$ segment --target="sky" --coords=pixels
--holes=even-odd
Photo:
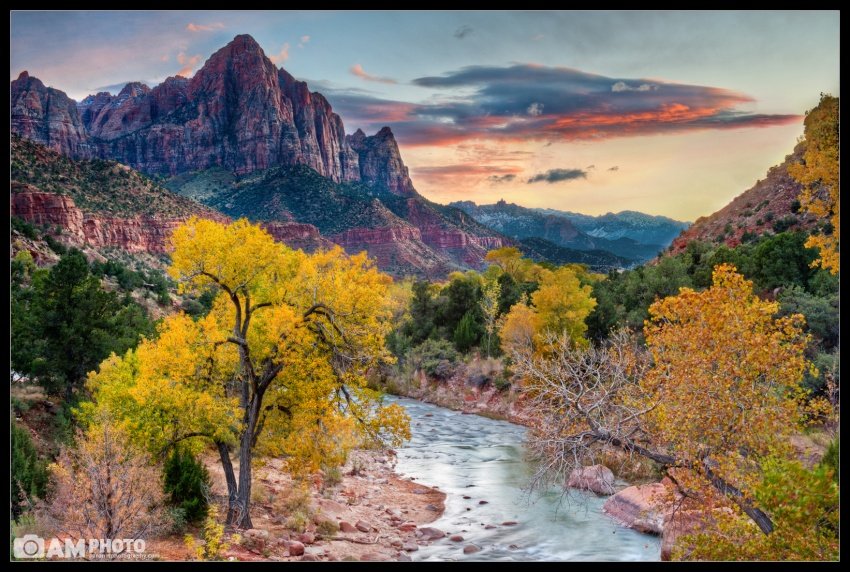
[[[839,11],[752,12],[574,11],[407,12],[173,11],[39,12],[11,11],[10,80],[24,70],[77,100],[97,91],[118,92],[128,81],[142,81],[152,87],[172,75],[192,76],[212,53],[240,34],[252,34],[273,62],[327,97],[351,134],[360,127],[369,135],[387,124],[393,130],[417,191],[436,202],[472,200],[482,204],[503,200],[531,207],[546,207],[590,214],[635,210],[691,221],[715,211],[752,185],[791,151],[802,132],[802,115],[817,104],[821,92],[839,95]]]

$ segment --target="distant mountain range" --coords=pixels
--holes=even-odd
[[[607,252],[624,261],[627,266],[652,259],[665,249],[682,230],[688,227],[688,223],[660,216],[654,216],[632,211],[593,216],[551,209],[533,209],[502,201],[488,205],[478,205],[471,201],[456,201],[449,205],[464,211],[480,223],[507,236],[521,241],[525,239],[543,239],[557,246],[568,249],[589,252]]]

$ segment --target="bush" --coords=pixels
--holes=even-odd
[[[839,437],[835,437],[837,438],[830,443],[820,464],[825,467],[833,471],[833,478],[836,483],[839,483],[840,458],[840,454]]]
[[[188,525],[186,510],[180,507],[171,507],[166,512],[166,518],[168,525],[169,533],[176,535],[180,535],[185,533]]]
[[[37,239],[38,233],[35,227],[28,222],[18,217],[11,217],[10,220],[12,230],[17,232],[26,237],[33,240]]]
[[[338,523],[332,520],[324,519],[319,521],[316,525],[316,530],[319,535],[324,538],[334,538],[339,531],[339,527]]]
[[[11,421],[11,476],[10,499],[12,516],[16,521],[28,508],[35,498],[44,498],[48,479],[48,475],[45,463],[39,460],[37,451],[28,432]]]
[[[210,478],[206,467],[188,451],[178,447],[167,459],[164,469],[164,491],[170,498],[170,502],[174,507],[184,510],[186,520],[190,522],[196,522],[202,519],[207,515],[208,507],[208,496],[210,488]]]
[[[62,244],[55,239],[50,235],[45,235],[44,239],[48,247],[55,253],[61,256],[67,253],[67,248]]]
[[[445,340],[438,340],[428,339],[411,351],[410,362],[415,369],[420,369],[426,373],[426,375],[439,379],[448,379],[454,373],[459,359],[459,355],[451,343]]]

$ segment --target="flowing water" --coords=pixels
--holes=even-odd
[[[554,489],[544,496],[528,497],[523,488],[528,482],[532,467],[524,460],[524,428],[514,424],[461,413],[410,399],[390,397],[391,401],[404,405],[411,418],[412,440],[398,450],[397,470],[402,476],[413,478],[424,485],[436,487],[447,494],[445,511],[441,518],[429,525],[464,538],[464,542],[452,542],[446,537],[411,554],[414,560],[477,560],[552,561],[575,560],[658,560],[660,556],[660,539],[619,526],[601,511],[605,498],[578,491],[571,492],[570,500],[562,502],[561,492]],[[462,548],[472,543],[483,549],[477,553],[465,555]],[[515,521],[517,525],[503,526],[505,521]]]

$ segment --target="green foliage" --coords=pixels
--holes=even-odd
[[[836,437],[828,446],[824,456],[820,463],[821,466],[832,472],[834,481],[839,484],[840,480],[840,446],[839,444],[840,438]]]
[[[411,345],[416,345],[430,337],[435,327],[434,322],[434,318],[436,305],[430,288],[430,284],[426,281],[418,281],[413,284],[413,297],[410,307],[410,321],[403,326],[402,332],[409,340]]]
[[[24,220],[13,215],[10,219],[11,231],[17,232],[26,237],[33,240],[38,239],[38,233],[35,226]]]
[[[15,370],[33,377],[50,393],[64,392],[68,397],[91,370],[112,352],[121,353],[136,345],[141,334],[152,335],[153,327],[144,310],[127,298],[122,299],[116,293],[103,290],[98,279],[90,273],[88,264],[82,253],[72,248],[50,271],[35,271],[30,287],[17,286],[12,289],[11,311],[12,366]]]
[[[801,286],[793,285],[781,290],[778,299],[781,304],[781,315],[800,313],[806,317],[806,321],[809,331],[817,337],[827,349],[833,347],[839,342],[839,307],[840,301],[838,292],[824,296],[818,296],[807,291]]]
[[[839,555],[839,490],[830,467],[820,466],[808,471],[800,462],[774,458],[765,462],[762,480],[754,491],[755,503],[770,516],[775,526],[772,533],[764,534],[743,516],[719,514],[717,531],[685,536],[678,541],[674,556],[691,560],[769,560],[773,561],[818,560],[837,560]]]
[[[425,372],[428,376],[443,380],[448,379],[454,372],[460,357],[452,344],[445,340],[428,339],[410,351],[409,360],[412,366]]]
[[[478,341],[483,333],[482,329],[476,321],[472,310],[468,310],[458,324],[454,332],[453,339],[455,346],[459,352],[464,353],[468,352]]]
[[[442,337],[448,338],[453,335],[462,320],[469,313],[468,335],[473,337],[469,340],[470,346],[476,342],[483,330],[483,317],[479,304],[482,296],[480,275],[474,272],[468,272],[464,274],[457,273],[453,275],[448,285],[442,289],[435,312],[435,322],[442,331]]]
[[[67,248],[52,236],[48,234],[44,235],[44,239],[48,247],[56,254],[63,255],[67,253]]]
[[[178,446],[167,459],[164,466],[164,492],[169,495],[171,504],[177,508],[182,509],[188,522],[196,522],[206,517],[208,506],[208,497],[211,484],[209,474],[204,464],[188,451]]]
[[[10,500],[12,517],[17,521],[36,498],[44,498],[48,480],[48,475],[45,462],[39,460],[37,451],[26,429],[20,427],[12,420],[11,425],[11,475]]]

